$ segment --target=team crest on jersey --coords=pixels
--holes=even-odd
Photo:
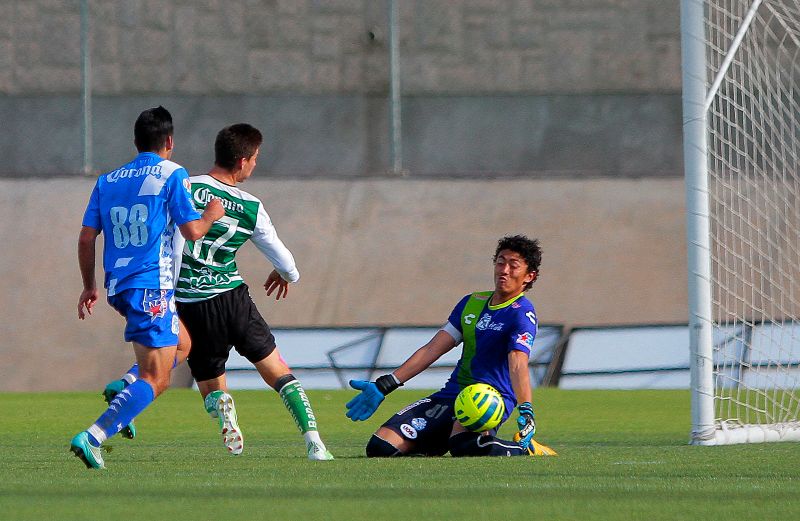
[[[151,321],[164,317],[168,309],[169,304],[166,298],[167,290],[144,290],[143,308],[146,313],[151,316]]]
[[[529,332],[524,332],[524,333],[517,335],[516,343],[524,346],[530,350],[533,346],[534,336]]]
[[[427,421],[423,418],[413,418],[411,421],[411,426],[418,431],[424,430],[427,425]]]

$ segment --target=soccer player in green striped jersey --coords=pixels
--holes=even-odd
[[[208,174],[191,177],[191,194],[198,211],[215,199],[221,200],[226,215],[216,221],[205,236],[174,250],[183,252],[175,292],[179,316],[191,339],[188,361],[192,374],[204,399],[205,411],[218,420],[224,446],[233,455],[241,454],[244,445],[233,399],[227,390],[225,366],[231,347],[251,362],[266,383],[277,391],[304,437],[308,458],[314,460],[332,460],[332,456],[319,436],[316,418],[306,393],[281,356],[269,327],[258,311],[238,270],[235,257],[238,249],[250,239],[274,268],[264,284],[265,291],[279,300],[287,296],[289,283],[297,282],[300,276],[291,253],[280,239],[261,201],[256,197],[240,189],[238,185],[250,177],[256,165],[262,140],[260,131],[248,124],[235,124],[221,130],[215,140],[215,165]],[[177,362],[187,351],[183,335]],[[130,371],[124,379],[136,378]]]

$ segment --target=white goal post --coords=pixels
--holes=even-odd
[[[684,154],[686,187],[691,365],[692,444],[708,445],[800,440],[800,223],[800,0],[681,0]]]

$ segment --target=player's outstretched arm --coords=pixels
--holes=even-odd
[[[396,370],[392,373],[380,377],[374,382],[359,380],[350,380],[350,386],[362,392],[348,402],[346,416],[354,421],[363,421],[372,416],[386,395],[403,385],[403,383],[424,370],[445,353],[455,347],[456,342],[451,335],[440,329],[429,342],[420,348]]]
[[[406,382],[429,367],[433,363],[456,346],[457,342],[451,335],[443,330],[439,330],[429,342],[421,347],[406,360],[394,373],[401,382]]]

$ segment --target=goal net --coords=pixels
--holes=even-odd
[[[684,88],[684,140],[686,173],[692,382],[692,442],[700,445],[800,440],[800,175],[800,0],[681,0]]]

